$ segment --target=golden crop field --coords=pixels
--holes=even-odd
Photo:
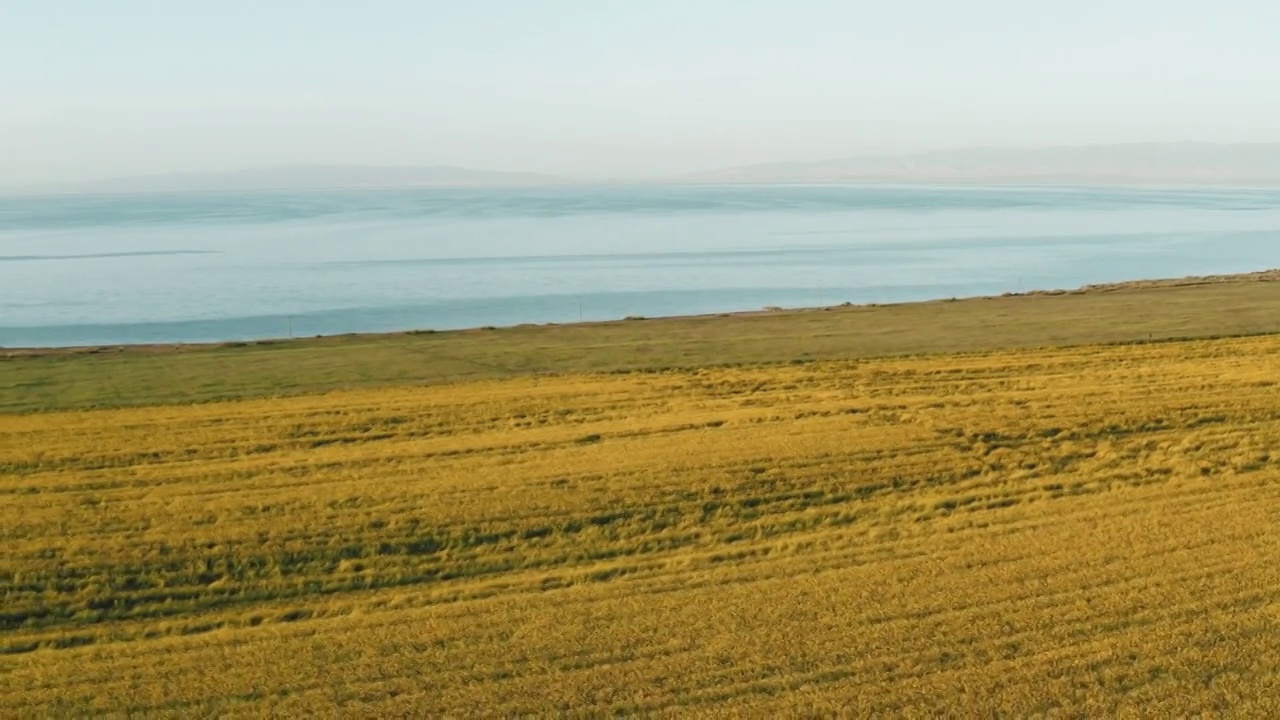
[[[1164,716],[1225,712],[1261,718],[1280,711],[1280,336],[674,371],[502,379],[191,405],[0,415],[4,548],[0,717],[101,714],[347,716],[559,714],[770,715],[778,714]]]

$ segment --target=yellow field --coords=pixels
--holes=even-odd
[[[1280,337],[671,372],[516,379],[174,407],[0,416],[4,556],[0,716],[124,713],[354,716],[603,712],[767,715],[782,711],[892,715],[1032,713],[1163,716],[1219,710],[1264,717],[1280,710]]]

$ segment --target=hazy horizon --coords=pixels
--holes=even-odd
[[[1280,143],[1213,144],[1209,143],[1140,143],[1130,144],[1017,148],[970,148],[897,155],[871,155],[726,167],[679,175],[601,178],[441,165],[332,165],[309,163],[249,167],[225,171],[106,177],[71,182],[0,186],[0,196],[71,192],[171,192],[440,187],[517,187],[610,184],[848,184],[919,183],[928,184],[1191,185],[1280,186]]]
[[[0,187],[180,173],[222,172],[295,165],[445,166],[601,180],[667,177],[752,165],[979,148],[1037,148],[1147,142],[1280,143],[1280,98],[1272,89],[1280,52],[1272,37],[1280,22],[1280,5],[1259,0],[1221,3],[1087,0],[1054,10],[1003,0],[963,4],[910,0],[892,5],[828,0],[626,4],[578,0],[455,4],[385,0],[360,6],[332,2],[226,3],[198,7],[125,0],[115,3],[15,3],[0,32]]]

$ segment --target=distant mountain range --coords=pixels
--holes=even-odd
[[[530,186],[562,184],[568,181],[551,175],[476,170],[449,166],[414,167],[410,166],[294,165],[215,173],[187,173],[116,178],[74,183],[47,184],[19,189],[24,192],[117,193],[332,189],[377,188]]]
[[[685,175],[678,181],[688,183],[925,183],[1130,184],[1243,184],[1280,185],[1280,143],[1250,144],[1152,143],[1025,149],[978,148],[899,155],[877,155],[811,162],[794,162],[753,165]]]
[[[894,155],[870,155],[820,161],[759,164],[669,177],[604,183],[724,184],[909,183],[952,184],[1217,184],[1280,186],[1280,143],[1228,144],[1192,143],[1149,143],[1026,149],[979,148]],[[441,187],[506,187],[560,185],[587,181],[544,174],[486,171],[447,166],[414,167],[404,166],[296,165],[217,173],[191,173],[121,178],[5,189],[9,193],[132,193],[176,191],[224,191]]]

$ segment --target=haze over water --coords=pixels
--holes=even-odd
[[[1131,279],[1255,271],[1280,265],[1280,190],[807,186],[650,186],[507,189],[438,189],[0,198],[0,347],[221,341],[356,332],[554,323],[801,306],[897,302],[1055,288]]]

